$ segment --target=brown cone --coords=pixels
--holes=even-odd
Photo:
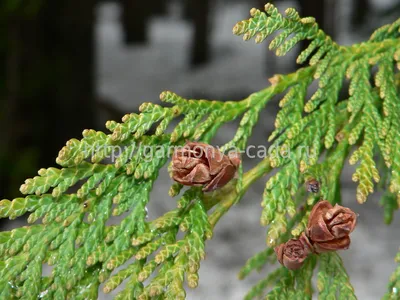
[[[323,252],[340,250],[349,248],[350,242],[349,234],[353,231],[356,225],[357,215],[350,209],[337,204],[333,207],[328,201],[324,200],[317,203],[313,208],[310,214],[306,233],[313,246],[316,253],[321,253]]]
[[[240,163],[240,157],[236,153],[229,156],[225,155],[215,148],[205,143],[189,142],[184,147],[177,149],[174,153],[172,160],[172,178],[176,181],[184,185],[191,186],[203,186],[203,191],[207,192],[215,190],[225,185],[233,178]]]

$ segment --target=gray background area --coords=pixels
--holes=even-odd
[[[189,71],[187,64],[189,52],[187,50],[192,27],[179,19],[180,6],[172,4],[169,8],[169,17],[151,19],[151,45],[126,48],[121,42],[121,32],[117,22],[118,8],[115,4],[105,4],[99,7],[97,35],[99,46],[98,60],[99,64],[98,75],[100,95],[124,112],[136,111],[139,104],[146,101],[157,101],[160,91],[167,89],[189,98],[224,99],[239,99],[254,91],[264,88],[268,83],[267,78],[275,73],[283,73],[291,70],[294,59],[293,54],[276,60],[272,54],[267,57],[275,67],[267,70],[269,74],[265,73],[264,62],[268,52],[266,44],[256,45],[252,42],[243,42],[240,37],[233,36],[231,32],[233,25],[238,21],[248,17],[249,5],[243,1],[231,4],[218,3],[214,8],[212,44],[213,58],[211,64]],[[252,285],[275,266],[267,266],[260,274],[255,273],[244,281],[237,280],[237,273],[248,258],[265,247],[265,229],[259,225],[260,203],[266,179],[262,179],[250,189],[245,198],[224,217],[217,226],[213,239],[207,243],[207,257],[200,268],[200,284],[196,290],[189,290],[187,299],[242,299]],[[389,227],[383,223],[383,213],[378,204],[379,199],[378,194],[370,198],[366,204],[358,205],[355,198],[355,185],[350,181],[354,168],[347,165],[343,173],[343,200],[345,205],[350,207],[359,214],[359,223],[352,237],[352,244],[350,249],[341,253],[359,299],[365,300],[379,299],[386,290],[387,281],[395,266],[393,259],[398,249],[400,237],[398,214],[396,214],[393,224]],[[175,206],[175,201],[165,196],[171,182],[166,173],[163,171],[153,193],[152,202],[149,206],[149,217],[154,218]],[[349,33],[347,18],[349,12],[346,1],[340,1],[340,11],[336,21],[339,33],[337,40],[343,44],[351,44],[363,38],[359,33]],[[271,131],[277,104],[272,103],[263,114],[255,130],[252,142],[256,145],[266,143],[266,138]],[[232,124],[225,127],[216,139],[216,144],[220,144],[233,137],[237,124]],[[372,1],[376,10],[384,7],[392,1]],[[294,4],[288,1],[280,4],[282,10]],[[248,166],[254,164],[254,161],[245,161]]]

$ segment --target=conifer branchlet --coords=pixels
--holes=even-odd
[[[309,46],[300,53],[296,62],[308,65],[291,74],[277,75],[270,79],[271,85],[239,101],[214,101],[186,99],[168,91],[161,93],[162,104],[145,103],[140,106],[140,113],[125,114],[121,122],[109,121],[106,125],[108,133],[92,130],[83,130],[83,138],[68,141],[57,157],[58,168],[41,169],[36,177],[26,180],[20,189],[24,197],[0,201],[0,218],[14,219],[28,213],[29,225],[0,233],[0,299],[97,299],[99,290],[109,293],[120,287],[115,299],[185,299],[185,285],[195,289],[199,282],[198,271],[206,253],[206,241],[212,238],[216,224],[244,195],[253,183],[274,170],[273,175],[268,178],[262,198],[261,224],[267,226],[265,249],[249,259],[238,275],[241,279],[270,262],[276,262],[273,248],[289,240],[304,241],[305,231],[310,239],[315,239],[313,226],[321,221],[312,210],[319,199],[327,199],[331,203],[341,203],[340,175],[346,161],[356,165],[352,179],[358,183],[355,198],[362,204],[376,188],[376,183],[386,191],[380,202],[384,209],[385,221],[389,224],[400,203],[400,103],[398,94],[400,79],[396,69],[400,64],[400,20],[376,30],[368,41],[350,46],[340,46],[322,31],[312,17],[301,18],[295,9],[287,9],[284,15],[271,4],[266,4],[265,11],[251,9],[251,19],[238,22],[232,31],[246,40],[254,38],[258,44],[275,34],[268,47],[281,57],[301,41],[310,40]],[[328,222],[324,232],[335,238],[318,242],[317,255],[311,255],[305,260],[296,243],[278,251],[281,263],[297,267],[294,271],[281,267],[268,274],[249,291],[246,300],[264,296],[268,299],[312,299],[312,278],[316,268],[318,294],[321,299],[355,299],[355,294],[339,255],[335,252],[323,252],[327,247],[354,229],[354,216],[343,211],[340,219],[335,211],[331,216],[344,226],[338,227]],[[176,199],[176,208],[153,220],[146,219],[146,207],[160,170],[170,162],[171,149],[191,141],[209,145],[223,124],[241,119],[234,138],[219,149],[222,154],[233,148],[239,152],[245,150],[260,113],[271,99],[282,94],[273,132],[268,139],[273,151],[249,171],[237,160],[227,156],[224,168],[215,170],[207,157],[200,159],[204,167],[177,165],[177,156],[172,167],[177,182],[171,185],[169,195]],[[391,277],[386,299],[397,299],[400,287],[400,266]],[[349,98],[339,99],[346,79],[349,83]],[[54,265],[52,273],[46,277],[42,273],[42,264]],[[108,225],[110,217],[124,215],[119,223]],[[310,98],[307,91],[315,80],[318,87]],[[180,117],[172,131],[167,130]],[[323,222],[332,219],[324,215]]]

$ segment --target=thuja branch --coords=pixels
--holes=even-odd
[[[85,129],[82,140],[71,139],[56,157],[60,168],[41,169],[36,177],[27,180],[20,188],[25,197],[0,201],[0,217],[14,219],[29,212],[28,223],[36,224],[0,233],[0,298],[97,299],[100,283],[105,294],[125,283],[124,288],[117,294],[116,299],[146,299],[150,298],[183,299],[185,295],[184,282],[193,288],[198,286],[200,261],[205,258],[205,242],[212,237],[215,225],[232,206],[239,201],[254,182],[276,168],[276,173],[267,180],[262,199],[261,224],[267,226],[265,250],[251,258],[240,273],[241,278],[269,262],[276,261],[273,248],[280,243],[279,260],[288,266],[302,266],[297,272],[281,268],[267,276],[249,292],[247,299],[261,295],[274,284],[267,298],[288,297],[292,299],[307,299],[311,297],[311,278],[319,259],[318,287],[321,297],[331,298],[338,294],[349,300],[355,297],[340,257],[335,253],[312,255],[304,262],[304,256],[289,256],[308,239],[306,255],[334,246],[337,239],[348,238],[348,231],[355,229],[345,224],[345,209],[328,204],[340,203],[340,177],[343,166],[350,153],[350,162],[357,165],[353,180],[359,182],[356,195],[358,202],[363,203],[374,190],[374,181],[387,191],[381,202],[385,209],[386,220],[390,220],[400,201],[400,120],[399,79],[394,68],[400,61],[400,20],[380,28],[366,42],[346,47],[338,45],[320,29],[312,17],[301,18],[294,9],[288,9],[283,16],[272,4],[267,4],[264,12],[252,8],[250,19],[239,22],[234,29],[234,34],[243,34],[245,40],[255,37],[257,42],[263,42],[270,34],[276,34],[269,47],[282,56],[302,40],[310,40],[310,45],[297,57],[300,63],[308,62],[309,66],[287,75],[276,75],[270,79],[271,85],[241,101],[214,101],[186,99],[168,91],[161,94],[162,105],[147,102],[140,106],[140,114],[127,114],[120,123],[111,120],[105,124],[110,133]],[[261,112],[272,97],[283,94],[275,123],[275,129],[268,139],[273,149],[272,154],[246,173],[237,156],[224,155],[230,148],[243,153]],[[172,153],[171,176],[176,182],[170,187],[169,195],[176,198],[176,208],[152,221],[146,220],[146,206],[150,200],[150,192],[156,183],[160,169],[166,165]],[[235,136],[219,150],[209,150],[223,160],[219,165],[207,155],[196,158],[194,145],[209,145],[221,126],[242,117]],[[322,217],[329,231],[324,232],[326,241],[318,241],[310,231],[312,221]],[[346,77],[349,81],[349,99],[339,99]],[[51,276],[42,276],[42,263],[55,266]],[[107,220],[125,213],[125,217],[117,224],[109,226]],[[322,213],[316,217],[311,211],[316,203],[323,203]],[[400,279],[396,270],[391,282],[391,296]],[[311,98],[306,98],[313,81],[318,81],[318,86]],[[190,145],[189,150],[175,151],[174,146]],[[342,234],[332,229],[333,223],[341,224]],[[370,70],[376,66],[378,70],[372,83]],[[381,167],[374,161],[379,156],[384,163]],[[324,216],[325,207],[331,213]]]
[[[197,257],[193,262],[197,267],[190,267],[190,276],[189,284],[193,287],[197,285],[197,278],[198,261],[203,255],[204,238],[211,237],[211,231],[219,217],[219,212],[227,209],[241,197],[253,181],[264,173],[269,162],[264,161],[260,166],[239,179],[243,185],[241,189],[234,188],[232,193],[218,205],[221,196],[214,195],[212,206],[217,205],[209,226],[206,212],[208,208],[203,208],[202,196],[195,189],[187,191],[178,202],[178,209],[148,224],[144,220],[145,215],[144,208],[148,200],[148,192],[157,176],[158,172],[151,174],[151,170],[156,171],[167,161],[161,157],[146,163],[140,161],[144,154],[138,145],[160,145],[166,148],[170,145],[180,143],[191,134],[197,136],[203,132],[212,135],[204,136],[205,141],[211,138],[215,131],[203,131],[209,127],[211,120],[198,125],[197,129],[187,134],[188,123],[184,119],[185,126],[178,125],[173,134],[157,136],[159,128],[154,136],[146,136],[137,124],[160,121],[160,116],[170,122],[169,112],[173,118],[180,112],[189,109],[199,112],[215,107],[212,112],[217,116],[213,121],[218,120],[218,109],[222,112],[220,122],[228,121],[245,111],[257,108],[256,113],[275,95],[308,77],[312,76],[313,68],[306,68],[292,74],[279,76],[279,81],[274,81],[272,86],[250,96],[243,101],[222,103],[202,101],[198,105],[192,100],[187,101],[169,92],[162,94],[162,99],[180,106],[162,109],[152,104],[146,104],[141,107],[142,114],[139,118],[134,115],[126,115],[123,124],[108,123],[107,127],[113,130],[113,134],[109,136],[99,132],[84,131],[84,141],[71,140],[60,153],[58,161],[68,167],[60,170],[54,168],[40,170],[39,176],[26,182],[21,189],[24,193],[33,193],[37,195],[10,201],[4,199],[1,203],[1,213],[3,217],[15,218],[27,212],[33,212],[28,220],[32,223],[43,217],[44,225],[35,225],[38,231],[52,228],[51,236],[43,235],[48,243],[57,240],[51,248],[53,254],[42,261],[55,264],[57,256],[64,257],[58,264],[53,275],[48,278],[50,289],[45,288],[48,297],[58,297],[65,294],[75,296],[75,290],[69,289],[77,282],[92,282],[95,286],[108,279],[104,291],[110,292],[131,275],[132,279],[119,296],[130,295],[133,287],[135,298],[158,294],[162,288],[155,282],[143,290],[141,282],[150,276],[156,266],[165,263],[174,257],[181,257],[176,262],[176,268],[182,268],[191,257]],[[3,234],[5,238],[11,238],[3,246],[7,264],[15,264],[21,257],[26,261],[20,266],[21,270],[26,267],[30,260],[25,260],[25,253],[30,252],[33,256],[47,250],[27,247],[19,248],[27,241],[37,239],[36,232],[28,227],[21,240],[21,229]],[[96,145],[108,150],[107,145],[114,146],[118,143],[125,148],[114,164],[107,165],[100,163],[109,153],[96,150]],[[242,141],[250,135],[253,124],[249,127],[243,121],[237,135],[231,143],[245,145]],[[111,227],[103,225],[111,214],[118,215],[129,209],[131,214],[119,224]],[[184,231],[198,230],[196,237],[191,233],[184,240],[174,242],[172,232],[178,227]],[[113,270],[127,261],[134,254],[138,261],[124,269],[123,273],[111,276]],[[167,243],[156,260],[151,260],[143,264],[143,259],[159,248],[163,239]],[[77,194],[66,195],[65,191],[82,179],[88,180],[79,189]],[[182,295],[181,283],[177,285],[167,280],[171,295]],[[74,270],[74,277],[67,278],[63,273],[69,269],[71,259],[80,267]],[[83,247],[64,255],[69,244],[75,242],[83,243]],[[93,148],[92,163],[84,161],[91,153],[83,150]],[[91,269],[94,276],[85,277],[85,269]],[[139,142],[131,144],[132,140],[127,133],[135,133],[134,138]],[[12,294],[15,292],[7,287],[3,293]],[[4,277],[13,280],[10,276],[19,275],[19,271]],[[195,241],[200,247],[188,247]],[[129,240],[132,235],[133,249],[129,245]],[[52,194],[45,194],[49,188],[53,188]],[[182,256],[177,256],[176,251],[183,251]],[[167,126],[162,121],[158,128]],[[111,212],[112,202],[117,206]],[[89,222],[83,221],[87,213]],[[189,255],[185,254],[187,249],[191,249]],[[9,248],[16,243],[20,246]],[[162,271],[159,276],[167,276]],[[131,273],[136,269],[140,273]],[[196,225],[198,219],[203,221]],[[136,153],[133,157],[129,153]]]
[[[219,191],[217,195],[206,195],[204,198],[204,203],[206,208],[212,208],[215,204],[215,208],[213,212],[209,217],[209,221],[212,227],[214,227],[221,217],[235,204],[242,198],[250,186],[256,181],[262,177],[268,174],[272,169],[269,159],[265,157],[265,159],[252,169],[244,174],[243,179],[242,189],[238,191],[230,186],[226,188]]]

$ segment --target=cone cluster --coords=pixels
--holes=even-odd
[[[287,268],[293,270],[300,268],[308,256],[313,253],[319,254],[325,252],[348,249],[350,244],[350,239],[349,235],[354,229],[356,225],[357,215],[350,209],[337,204],[333,207],[328,201],[324,200],[317,203],[312,210],[308,222],[307,229],[302,233],[298,239],[292,239],[285,243],[281,244],[274,249],[279,262]]]

